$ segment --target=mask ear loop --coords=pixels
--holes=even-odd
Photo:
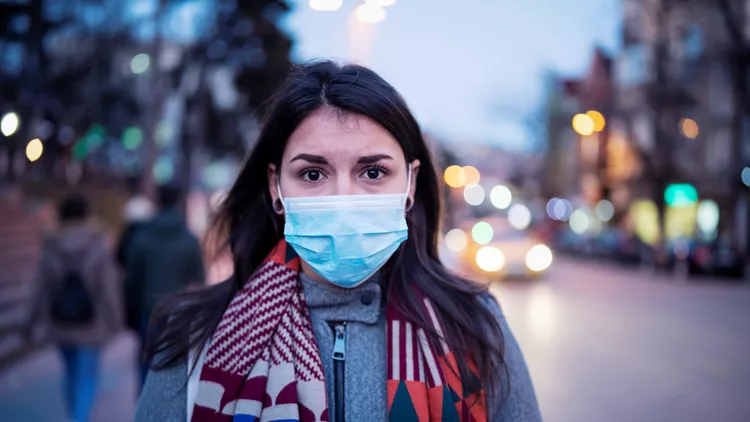
[[[412,208],[413,204],[413,200],[410,199],[409,194],[411,190],[412,174],[412,167],[410,163],[407,172],[407,188],[406,192],[404,196],[404,209],[408,212]]]
[[[283,198],[280,187],[280,180],[277,176],[277,187],[278,197],[276,201],[272,204],[272,207],[277,214],[281,214],[282,210],[283,212],[285,207],[284,208]],[[277,204],[281,204],[278,207]]]

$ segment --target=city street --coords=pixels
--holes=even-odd
[[[750,287],[730,284],[707,282],[689,284],[588,262],[560,260],[546,281],[502,283],[493,288],[525,353],[546,422],[651,422],[690,421],[745,422],[750,420],[750,339],[747,327],[750,317]],[[6,422],[65,422],[60,388],[60,367],[57,355],[51,350],[36,354],[0,375],[0,413]],[[131,365],[134,348],[133,338],[124,334],[106,350],[101,382],[102,392],[94,412],[94,422],[118,422],[131,420],[135,388],[135,374]]]
[[[644,275],[634,270],[620,270],[604,265],[561,260],[552,270],[549,279],[532,283],[514,282],[494,287],[493,291],[499,299],[525,354],[546,422],[689,422],[694,421],[741,422],[750,420],[750,338],[747,325],[750,321],[750,289],[746,286],[705,282],[685,284],[665,278]]]
[[[62,366],[59,355],[54,349],[47,349],[34,354],[15,364],[12,369],[0,371],[0,419],[4,422],[67,422],[62,392]],[[129,334],[121,334],[107,346],[101,359],[103,367],[100,371],[98,398],[92,413],[92,422],[132,422],[137,387],[135,367],[136,339]]]

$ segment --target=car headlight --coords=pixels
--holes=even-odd
[[[506,261],[503,253],[499,248],[488,246],[478,249],[476,256],[476,262],[479,268],[487,272],[498,272],[504,268]]]
[[[553,259],[552,251],[545,245],[541,244],[537,244],[529,250],[530,251],[526,254],[525,263],[528,269],[535,272],[540,272],[546,270],[551,266]]]

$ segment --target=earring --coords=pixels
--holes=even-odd
[[[272,207],[275,213],[276,212],[278,214],[282,214],[284,210],[283,204],[281,200],[280,199],[276,199],[273,203]]]

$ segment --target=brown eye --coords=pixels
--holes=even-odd
[[[381,174],[381,171],[378,169],[368,169],[365,175],[369,179],[374,180],[379,178]]]
[[[317,181],[321,179],[321,174],[319,171],[315,170],[310,170],[305,174],[305,178],[310,181]]]

